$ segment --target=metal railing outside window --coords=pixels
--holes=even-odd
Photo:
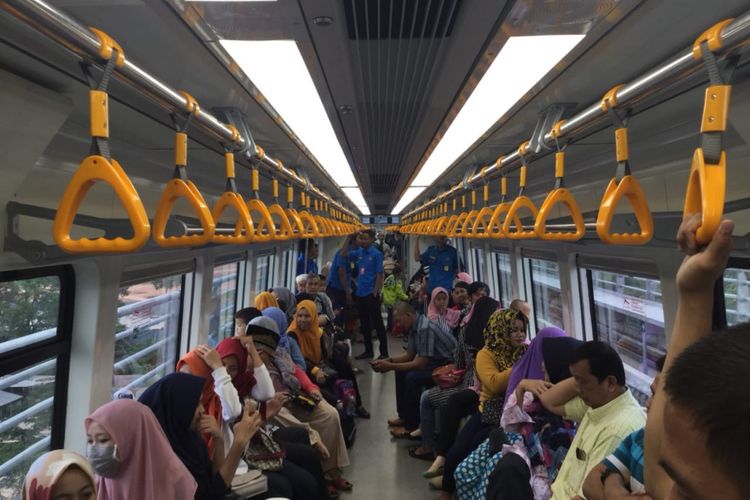
[[[223,339],[234,335],[234,314],[237,309],[237,304],[239,269],[239,262],[232,262],[215,266],[213,272],[211,313],[209,323],[209,343],[213,348]]]
[[[532,289],[533,311],[537,332],[543,328],[550,326],[561,328],[563,323],[562,298],[558,264],[552,261],[527,258]]]

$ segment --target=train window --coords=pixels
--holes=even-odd
[[[137,397],[152,383],[174,370],[179,339],[184,282],[185,275],[179,274],[122,286],[119,290],[115,350],[115,360],[113,376],[113,392],[122,389],[132,390]]]
[[[268,254],[256,257],[255,278],[255,291],[256,293],[267,290],[271,286],[272,276],[272,268],[274,263],[273,254]]]
[[[472,277],[477,281],[483,281],[483,272],[485,262],[484,261],[484,249],[474,248],[473,251],[473,262],[474,266]]]
[[[296,249],[288,249],[283,252],[283,267],[284,271],[283,284],[291,290],[295,290],[295,286],[294,282],[296,277],[294,274],[296,270],[297,254]]]
[[[0,273],[0,444],[0,498],[20,498],[24,475],[31,464],[39,455],[52,448],[62,446],[64,433],[73,302],[74,280],[72,269],[68,266],[58,268]]]
[[[653,376],[657,373],[656,362],[658,358],[665,354],[667,341],[664,330],[664,317],[660,282],[656,279],[618,274],[613,272],[601,270],[588,270],[592,304],[594,337],[609,344],[618,351],[626,367],[629,384],[634,391],[634,395],[644,404],[649,394],[649,385]]]
[[[495,266],[494,275],[496,282],[495,288],[496,296],[504,307],[507,307],[513,299],[512,284],[512,271],[510,255],[503,252],[492,252],[492,260]]]
[[[731,267],[725,269],[723,280],[725,308],[727,325],[730,326],[750,321],[750,270],[746,269]]]
[[[549,326],[563,327],[562,301],[561,288],[559,274],[559,267],[557,263],[549,260],[527,258],[532,288],[533,310],[537,331]]]
[[[231,262],[226,264],[216,265],[213,270],[211,314],[209,321],[209,333],[208,342],[214,348],[220,341],[234,334],[234,314],[237,308],[238,283],[239,271],[239,262]]]

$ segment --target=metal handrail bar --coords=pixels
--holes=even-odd
[[[621,86],[614,95],[618,107],[628,107],[670,86],[673,82],[673,78],[676,74],[683,78],[703,68],[703,61],[693,58],[692,46],[639,77]],[[483,168],[477,168],[477,173],[400,217],[409,217],[421,211],[463,191],[474,189],[501,171],[509,172],[520,166],[520,156],[517,149],[502,157],[496,162]],[[567,120],[561,125],[558,140],[563,138],[572,139],[576,136],[589,133],[607,113],[601,106],[601,97],[587,108]],[[747,44],[750,40],[750,11],[737,17],[728,25],[721,30],[720,36],[723,48],[716,53],[721,56]],[[555,144],[555,139],[549,130],[541,137],[543,145],[551,149]],[[530,152],[526,155],[527,162],[534,157]]]

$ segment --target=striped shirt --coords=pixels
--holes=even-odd
[[[452,333],[451,329],[445,321],[441,319],[434,321],[429,320],[426,315],[419,315],[416,322],[416,331],[409,336],[409,348],[419,356],[432,359],[430,365],[439,366],[451,361],[457,345],[456,340]]]
[[[617,471],[624,476],[630,475],[630,489],[632,493],[641,493],[645,492],[644,481],[644,428],[641,428],[628,436],[621,442],[615,451],[602,462],[608,470]]]

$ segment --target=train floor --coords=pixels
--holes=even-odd
[[[358,382],[363,395],[363,403],[373,417],[369,420],[358,419],[358,426],[356,442],[350,452],[350,466],[344,472],[346,478],[353,482],[354,488],[352,492],[341,496],[342,500],[349,498],[359,500],[413,500],[434,499],[438,493],[430,490],[427,480],[422,478],[422,472],[429,468],[430,462],[409,457],[408,448],[420,444],[416,441],[396,440],[391,437],[386,421],[396,416],[395,380],[393,372],[382,374],[373,372],[367,361],[355,361],[355,365],[364,371],[358,378]],[[403,343],[399,338],[389,337],[389,354],[394,355],[403,352]],[[353,348],[355,355],[362,351],[362,344],[356,342]],[[378,352],[377,342],[374,351]]]

